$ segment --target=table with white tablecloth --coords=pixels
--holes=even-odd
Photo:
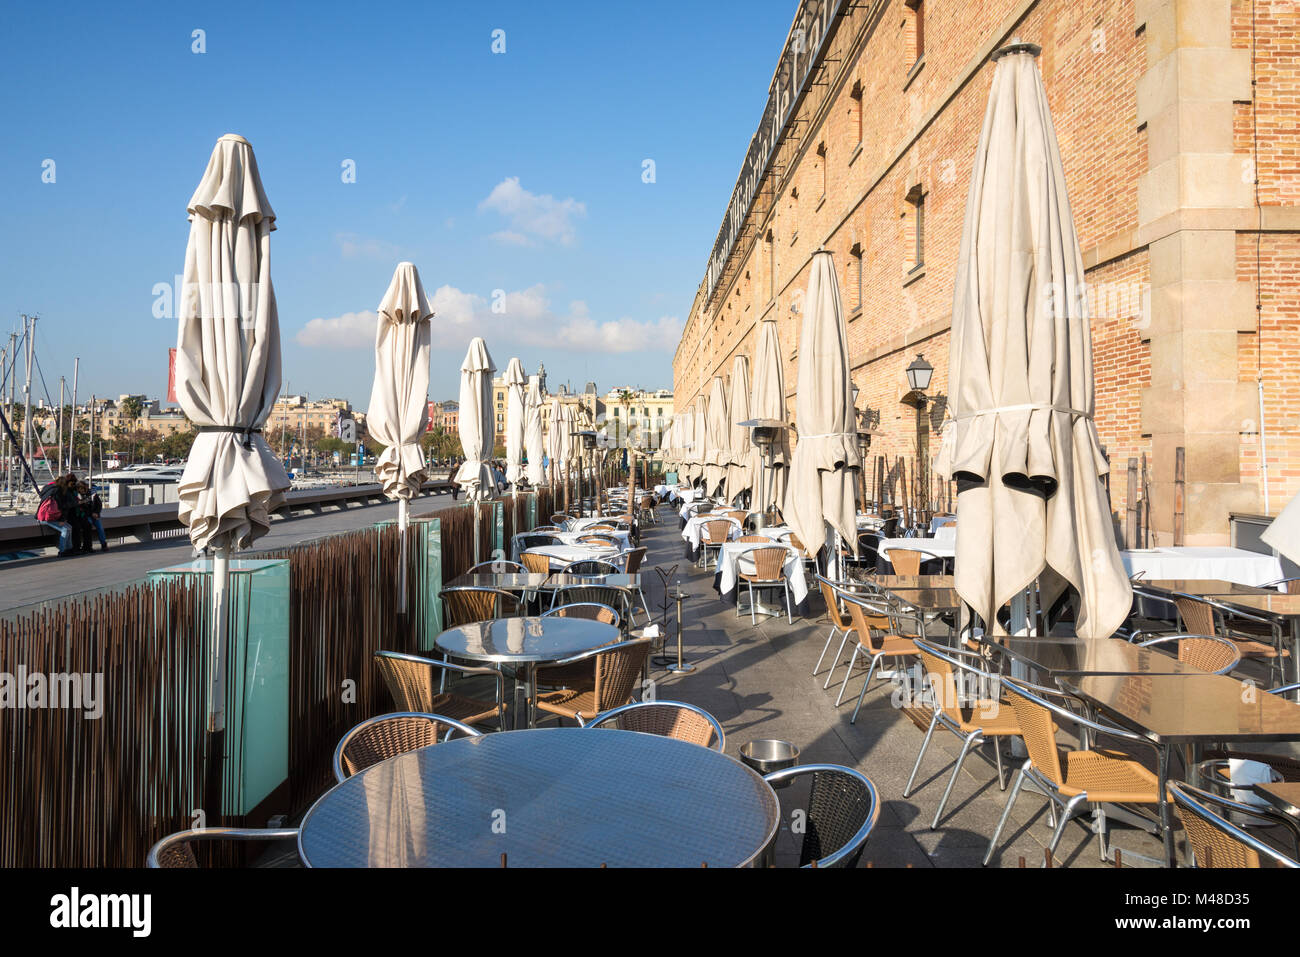
[[[1233,547],[1170,546],[1145,549],[1121,550],[1120,557],[1129,576],[1139,574],[1147,580],[1219,580],[1254,586],[1262,585],[1283,578],[1284,574],[1279,560],[1275,556]]]
[[[529,553],[540,554],[549,558],[552,572],[560,570],[572,562],[583,560],[596,560],[608,562],[622,568],[624,560],[620,557],[622,552],[616,548],[604,548],[596,546],[562,545],[548,545],[526,549]]]
[[[549,537],[559,539],[560,544],[571,546],[577,546],[581,544],[579,540],[584,537],[593,536],[614,539],[619,544],[619,550],[627,550],[633,547],[629,533],[625,531],[603,532],[569,531],[568,532],[546,533]],[[513,559],[518,561],[519,557],[518,538],[512,540]],[[527,550],[537,551],[539,549],[535,548]]]
[[[572,519],[567,523],[567,531],[572,532],[579,532],[597,525],[612,525],[621,519],[621,516],[586,516]]]
[[[694,517],[688,520],[682,530],[681,536],[686,544],[686,554],[692,561],[697,560],[703,537],[705,524],[711,521],[727,521],[733,526],[727,538],[734,539],[743,534],[743,529],[740,523],[734,519],[719,515],[707,515]]]
[[[935,537],[929,538],[914,537],[910,538],[889,538],[880,540],[877,549],[881,562],[889,562],[889,551],[894,550],[919,550],[937,558],[946,559],[955,559],[956,541],[956,530],[953,525],[939,528]],[[929,560],[929,556],[923,557],[923,561]]]
[[[729,604],[736,604],[739,594],[739,573],[754,574],[755,566],[752,556],[745,556],[746,551],[756,548],[767,547],[757,543],[731,541],[724,544],[719,552],[717,568],[714,580],[714,587],[723,601]],[[809,589],[802,559],[793,548],[787,547],[789,554],[783,565],[783,574],[789,583],[794,614],[805,614]],[[772,590],[765,590],[765,595],[770,595]]]

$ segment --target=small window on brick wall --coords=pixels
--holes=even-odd
[[[863,276],[864,272],[862,244],[856,242],[849,251],[849,273],[846,284],[850,292],[850,309],[854,312],[862,309],[864,300]]]
[[[908,193],[906,199],[910,209],[906,211],[913,248],[912,260],[908,269],[909,273],[917,271],[924,267],[925,216],[926,194],[921,184],[916,184]]]
[[[863,138],[863,93],[861,81],[855,81],[850,94],[851,100],[851,117],[856,135],[856,143],[860,145]]]
[[[915,56],[913,66],[924,58],[925,50],[925,30],[924,25],[925,21],[924,0],[905,0],[905,4],[911,12],[911,31],[913,35]]]

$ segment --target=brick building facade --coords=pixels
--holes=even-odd
[[[1156,544],[1173,542],[1176,449],[1184,449],[1186,482],[1185,544],[1223,544],[1230,513],[1276,514],[1300,488],[1300,141],[1293,131],[1300,102],[1300,3],[1293,0],[891,0],[806,0],[800,5],[772,85],[773,99],[756,135],[673,362],[677,405],[688,408],[716,374],[726,377],[735,354],[752,355],[758,321],[777,320],[786,362],[787,403],[793,419],[801,299],[812,253],[821,245],[833,252],[846,313],[858,407],[880,418],[870,455],[916,459],[919,445],[933,455],[944,409],[954,276],[971,170],[993,68],[988,54],[1014,37],[1037,43],[1089,284],[1097,390],[1097,425],[1111,461],[1112,506],[1121,519],[1127,506],[1127,461],[1145,455],[1150,469],[1149,521]],[[921,352],[935,367],[925,422],[906,401],[905,368]],[[1267,449],[1267,507],[1260,465],[1262,443]],[[1258,381],[1263,378],[1263,441]]]

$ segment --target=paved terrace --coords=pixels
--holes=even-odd
[[[743,617],[737,619],[735,607],[722,602],[712,587],[713,571],[699,571],[685,558],[675,513],[661,507],[660,524],[643,530],[642,542],[648,549],[642,580],[653,614],[662,591],[652,566],[678,565],[678,577],[692,598],[684,603],[684,658],[698,670],[678,677],[651,666],[658,699],[687,701],[711,711],[725,727],[727,753],[734,756],[750,739],[773,738],[791,741],[801,749],[800,764],[823,762],[854,766],[875,783],[883,806],[860,866],[891,867],[979,867],[1008,795],[999,789],[990,744],[968,757],[938,830],[929,827],[960,747],[957,737],[937,728],[911,798],[901,797],[925,733],[890,702],[892,685],[877,682],[867,695],[856,724],[848,723],[867,668],[860,658],[840,708],[834,705],[844,666],[829,690],[822,690],[827,664],[816,678],[811,675],[829,631],[820,597],[810,598],[808,618],[788,624],[784,615],[751,626],[746,598]],[[1047,799],[1022,790],[991,866],[1041,866],[1052,833],[1046,813]],[[1101,861],[1096,838],[1085,828],[1090,818],[1085,814],[1068,825],[1055,857],[1055,866],[1112,867]],[[1109,837],[1114,846],[1156,859],[1162,856],[1160,842],[1140,829],[1112,823]],[[1024,761],[1005,757],[1003,765],[1012,770]],[[669,647],[675,654],[675,631],[670,636]]]

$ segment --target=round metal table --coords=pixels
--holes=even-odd
[[[386,760],[348,778],[321,797],[305,816],[299,831],[299,853],[309,867],[500,867],[505,853],[507,867],[701,867],[756,865],[776,836],[780,813],[776,794],[762,778],[746,766],[711,749],[670,738],[613,729],[549,728],[498,733],[443,742]]]
[[[436,647],[452,657],[514,667],[525,672],[529,693],[528,726],[535,724],[536,668],[539,663],[555,662],[616,641],[621,633],[615,626],[584,619],[552,616],[548,617],[509,617],[465,624],[443,631],[435,641]]]

